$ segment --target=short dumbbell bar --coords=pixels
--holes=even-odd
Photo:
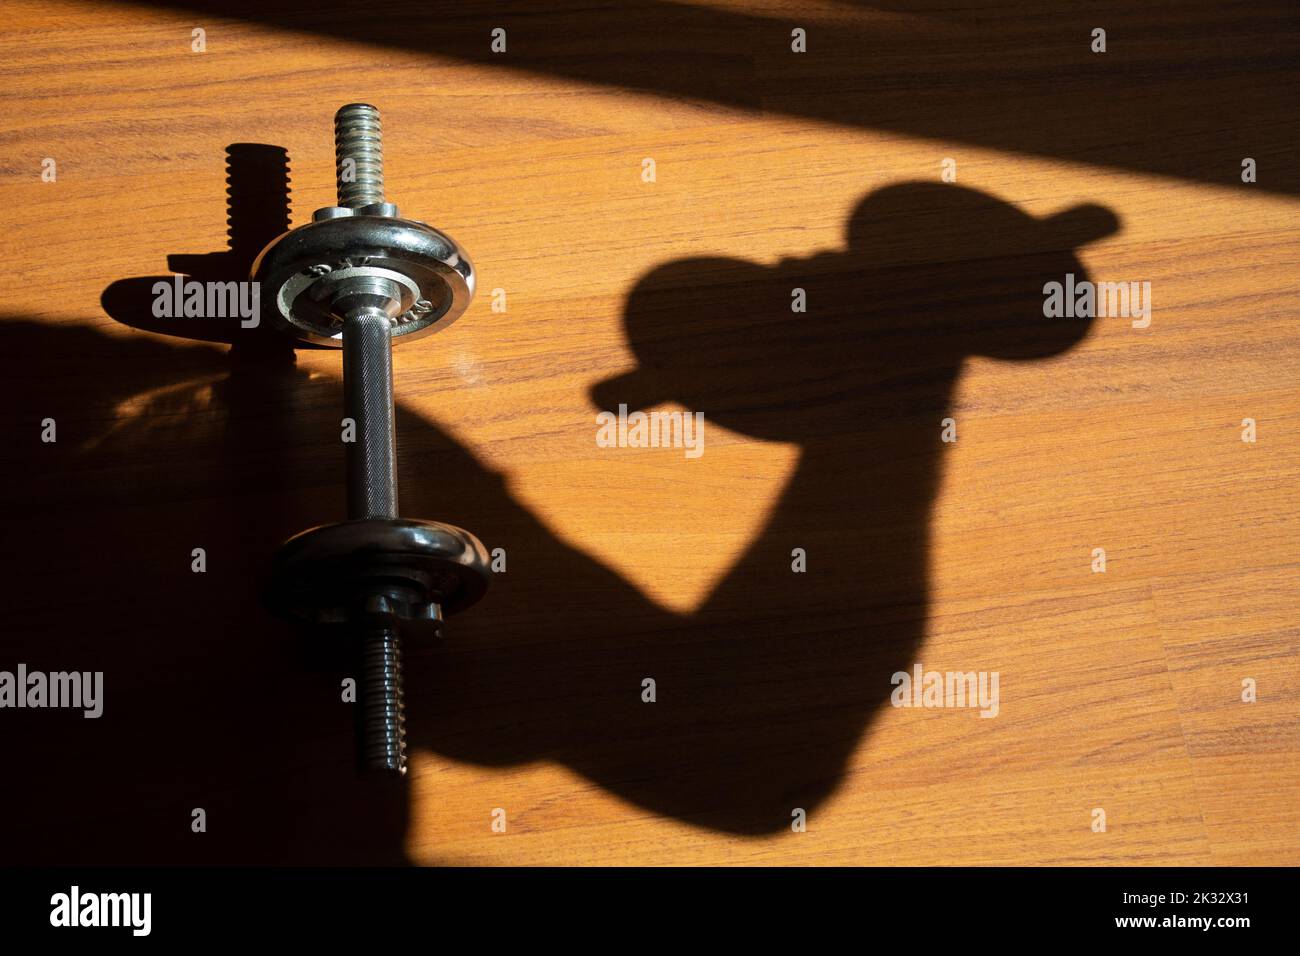
[[[312,223],[291,230],[270,243],[254,263],[252,279],[261,283],[263,302],[274,302],[270,324],[297,341],[342,347],[345,414],[354,423],[354,440],[346,444],[348,520],[303,531],[285,542],[274,558],[269,593],[276,610],[314,624],[345,626],[356,636],[358,648],[359,762],[363,770],[398,775],[406,774],[405,710],[401,658],[402,633],[441,637],[444,616],[467,608],[482,597],[490,578],[485,547],[470,532],[438,522],[399,518],[391,347],[445,329],[465,311],[474,292],[474,271],[455,240],[422,222],[404,219],[384,194],[380,116],[375,106],[352,103],[334,116],[339,205],[316,210]]]

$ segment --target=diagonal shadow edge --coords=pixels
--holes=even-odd
[[[1061,0],[1037,6],[1031,18],[1011,0],[998,0],[955,12],[932,0],[892,0],[830,20],[808,20],[810,53],[791,54],[789,20],[653,0],[621,0],[596,7],[571,3],[546,10],[476,13],[446,2],[390,4],[383,17],[358,17],[351,8],[330,3],[189,0],[159,6],[395,49],[406,49],[467,64],[717,104],[734,109],[882,130],[947,142],[1223,186],[1241,185],[1241,162],[1248,156],[1260,165],[1255,190],[1300,194],[1300,116],[1291,105],[1300,98],[1300,8],[1281,2],[1253,6],[1248,19],[1203,2],[1096,11]],[[1092,54],[1088,36],[1101,18],[1113,37],[1107,54]],[[507,54],[492,53],[490,31],[503,23],[509,29]],[[1169,36],[1192,37],[1172,56],[1165,45]],[[880,11],[916,15],[915,22],[880,19]],[[921,32],[916,24],[938,24],[952,29]]]

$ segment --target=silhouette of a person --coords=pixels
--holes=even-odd
[[[1036,219],[992,197],[953,185],[903,184],[872,192],[851,216],[846,249],[765,266],[736,259],[690,259],[650,271],[628,295],[625,324],[639,366],[596,387],[596,406],[644,408],[671,398],[738,433],[799,444],[799,464],[763,529],[699,609],[681,614],[652,602],[616,573],[560,539],[512,496],[505,482],[434,424],[398,406],[404,511],[463,525],[509,553],[509,567],[480,606],[455,620],[442,647],[408,646],[408,716],[412,746],[483,765],[558,760],[636,804],[695,824],[744,834],[786,828],[793,806],[810,810],[834,788],[874,712],[889,697],[891,672],[908,667],[926,623],[928,522],[941,464],[940,419],[950,412],[952,384],[968,356],[1035,361],[1063,353],[1087,333],[1088,321],[1043,318],[1042,284],[1085,272],[1074,250],[1116,229],[1113,215],[1094,206]],[[106,708],[100,721],[19,722],[0,744],[27,783],[3,797],[10,818],[27,820],[8,844],[14,862],[394,861],[402,858],[407,799],[400,791],[381,794],[352,779],[351,716],[332,677],[305,672],[302,645],[258,604],[253,574],[280,538],[343,507],[329,465],[337,462],[338,384],[236,346],[234,367],[217,349],[12,319],[3,323],[6,398],[18,429],[8,442],[11,542],[4,572],[15,594],[3,643],[6,658],[36,667],[105,670]],[[152,328],[147,279],[118,282],[104,294],[105,309],[120,321]],[[222,838],[195,841],[187,827],[193,807],[204,807]],[[45,415],[59,419],[59,444],[37,447],[33,430]],[[190,573],[190,548],[207,548],[207,572]],[[791,289],[805,289],[808,312],[790,312]],[[792,548],[807,552],[807,573],[791,571]],[[642,702],[643,678],[656,679],[656,703]],[[64,595],[51,613],[51,585]],[[44,387],[74,379],[76,390]]]
[[[556,587],[531,598],[538,613],[512,606],[499,588],[491,611],[455,622],[470,643],[501,626],[550,631],[550,641],[530,639],[480,655],[453,653],[435,666],[438,721],[419,727],[414,741],[465,759],[504,762],[545,757],[565,763],[634,802],[689,821],[734,832],[762,832],[788,826],[792,807],[811,808],[834,788],[871,715],[890,693],[892,672],[909,668],[926,621],[928,529],[942,458],[941,419],[948,414],[954,383],[967,357],[1040,360],[1065,352],[1087,333],[1089,321],[1044,318],[1043,284],[1085,271],[1074,249],[1115,231],[1117,219],[1103,207],[1082,206],[1040,220],[986,194],[952,185],[908,183],[877,190],[860,202],[848,224],[847,249],[766,267],[737,259],[703,258],[671,262],[644,276],[628,296],[624,324],[639,367],[595,386],[592,399],[600,409],[645,410],[670,399],[735,432],[800,445],[799,462],[765,526],[699,610],[683,615],[650,604],[627,584],[543,533],[506,544],[512,555],[512,582],[536,573]],[[500,715],[479,733],[467,733],[457,704]],[[639,692],[646,676],[656,681],[656,703],[643,703]],[[808,312],[791,312],[795,289],[803,289]],[[806,573],[791,570],[796,547],[808,557]]]

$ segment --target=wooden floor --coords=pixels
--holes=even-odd
[[[405,862],[428,864],[1300,864],[1300,175],[1295,10],[1258,4],[1231,14],[1186,3],[1000,9],[998,4],[557,4],[552,14],[398,2],[372,22],[306,4],[144,6],[13,0],[0,27],[0,196],[7,211],[0,290],[6,532],[0,668],[104,671],[105,715],[0,710],[2,862]],[[412,765],[408,789],[384,790],[353,780],[346,664],[268,616],[257,599],[257,575],[282,537],[343,514],[339,355],[300,350],[294,363],[217,320],[161,321],[151,313],[152,276],[239,278],[262,242],[333,201],[332,110],[354,100],[382,108],[389,198],[459,239],[478,268],[479,296],[455,327],[395,352],[403,512],[467,526],[507,558],[483,603],[452,622],[443,647],[407,646]],[[1044,318],[1042,284],[1074,278],[1150,284],[1151,320]],[[705,449],[599,447],[596,414],[619,407],[704,413]],[[894,673],[997,672],[997,716],[969,707],[892,707]],[[808,53],[789,51],[793,28],[807,29]],[[1090,51],[1092,28],[1107,28],[1107,53]]]

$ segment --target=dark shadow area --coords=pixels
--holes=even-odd
[[[1229,186],[1240,185],[1241,161],[1250,156],[1260,165],[1256,189],[1295,194],[1300,183],[1300,6],[1287,0],[1239,5],[1181,0],[1128,3],[1075,0],[973,0],[958,5],[931,0],[893,0],[845,5],[834,14],[780,16],[653,0],[493,5],[487,9],[445,0],[395,0],[378,16],[361,15],[353,3],[291,1],[181,0],[164,6],[480,65],[630,90],[931,138],[948,145],[937,156],[961,157],[962,144]],[[791,30],[807,30],[807,53],[791,52]],[[493,29],[507,30],[506,52],[490,49]],[[1106,30],[1106,53],[1092,52],[1094,28]]]
[[[557,760],[641,807],[710,828],[753,835],[787,828],[793,806],[813,810],[840,783],[848,756],[891,691],[890,674],[909,667],[926,623],[928,524],[943,457],[940,429],[962,361],[974,355],[1033,362],[1064,353],[1087,333],[1088,321],[1043,319],[1042,284],[1084,270],[1074,250],[1118,228],[1110,211],[1087,205],[1039,220],[990,196],[948,184],[904,183],[866,195],[849,222],[844,250],[766,267],[735,259],[670,262],[646,275],[628,296],[625,324],[640,367],[595,389],[596,408],[674,400],[741,434],[799,444],[801,461],[763,529],[699,610],[681,615],[649,601],[618,575],[558,540],[510,495],[503,481],[434,424],[398,406],[403,512],[463,525],[509,556],[485,602],[453,621],[441,646],[406,647],[411,746],[482,765]],[[4,397],[16,414],[3,446],[10,531],[4,561],[11,594],[0,659],[42,670],[104,670],[105,716],[86,721],[76,712],[11,711],[0,755],[24,782],[3,792],[7,862],[394,862],[403,859],[405,792],[354,779],[350,711],[339,699],[340,663],[267,613],[256,599],[259,572],[284,536],[343,514],[339,381],[298,372],[291,352],[247,329],[231,332],[232,348],[147,338],[129,329],[33,323],[10,315],[0,325]],[[232,196],[261,212],[232,214],[232,250],[254,250],[286,222],[284,151],[251,145],[231,147]],[[104,292],[105,311],[125,325],[184,334],[198,319],[164,323],[151,313],[153,278],[116,282]],[[221,281],[246,276],[248,255],[230,252],[170,261]],[[189,832],[193,807],[208,811],[208,834]],[[57,419],[58,443],[41,444],[40,421]],[[791,313],[792,288],[806,289],[809,312]],[[791,549],[806,549],[808,573],[791,572]],[[207,572],[192,573],[192,547],[206,548]],[[657,681],[657,703],[641,702],[643,678]]]
[[[39,323],[8,314],[1,323],[4,418],[6,620],[0,638],[0,669],[104,671],[105,705],[100,719],[84,719],[79,711],[6,710],[0,756],[14,773],[0,800],[7,836],[0,858],[7,863],[402,862],[405,794],[379,790],[353,778],[352,716],[318,647],[270,617],[257,599],[262,564],[284,537],[341,510],[340,461],[325,436],[337,429],[341,401],[337,391],[295,369],[294,352],[274,336],[225,321],[154,316],[154,283],[173,279],[163,275],[117,281],[102,295],[105,311],[125,325],[233,345],[229,348],[144,336],[130,329]],[[228,148],[230,243],[222,253],[170,256],[168,266],[203,281],[244,281],[256,252],[289,224],[287,156],[281,147],[237,143]],[[57,442],[41,443],[41,421],[55,419]],[[207,833],[191,832],[194,808],[206,810]],[[206,550],[206,572],[192,571],[194,547]]]

